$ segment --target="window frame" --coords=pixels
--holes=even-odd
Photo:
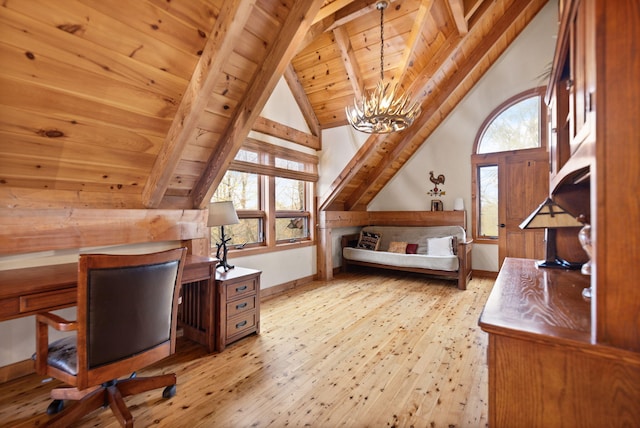
[[[244,245],[229,245],[229,254],[237,256],[253,255],[288,249],[295,247],[315,245],[316,238],[315,227],[315,184],[318,179],[317,169],[318,161],[317,155],[313,155],[251,138],[247,138],[240,150],[258,153],[258,162],[243,161],[234,159],[229,166],[228,171],[251,173],[258,175],[258,209],[246,210],[236,209],[239,219],[260,219],[263,236],[261,242]],[[276,177],[286,178],[305,182],[305,207],[304,211],[276,210]],[[291,216],[306,218],[308,236],[303,238],[276,240],[276,219]],[[276,158],[288,160],[303,165],[302,171],[276,167]],[[209,245],[213,254],[216,243],[212,239]]]

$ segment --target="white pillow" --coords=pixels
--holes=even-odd
[[[437,238],[429,238],[427,241],[427,254],[431,256],[446,256],[453,255],[452,240],[452,236]]]

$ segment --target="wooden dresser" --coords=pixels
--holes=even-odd
[[[571,426],[582,427],[633,426],[640,421],[640,407],[637,400],[640,395],[640,356],[635,353],[591,343],[590,303],[581,297],[582,289],[589,285],[589,278],[578,271],[537,268],[534,260],[506,258],[480,319],[480,327],[489,334],[488,356],[489,376],[489,427],[554,427]]]
[[[259,333],[260,329],[260,279],[261,271],[239,267],[226,271],[216,270],[217,306],[218,319],[217,326],[217,337],[216,351],[223,351],[225,346],[252,333]]]

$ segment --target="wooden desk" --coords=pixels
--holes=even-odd
[[[63,264],[24,268],[0,271],[0,321],[17,318],[76,305],[77,273],[77,263]],[[182,276],[182,302],[179,312],[179,321],[185,336],[202,344],[211,352],[215,349],[215,305],[209,304],[215,297],[215,267],[218,261],[216,258],[188,255]]]
[[[582,289],[589,286],[589,278],[578,271],[537,268],[534,260],[506,258],[479,321],[481,328],[489,334],[488,357],[489,381],[489,427],[555,427],[570,426],[591,427],[614,426],[632,426],[640,420],[640,354],[593,343],[591,339],[591,315],[590,303],[581,297]]]

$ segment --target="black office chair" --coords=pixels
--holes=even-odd
[[[163,396],[168,399],[176,393],[176,375],[172,374],[149,377],[136,377],[135,372],[174,353],[178,303],[182,274],[187,249],[180,248],[151,254],[122,255],[89,254],[80,256],[78,266],[77,321],[69,321],[48,312],[36,315],[36,345],[35,364],[37,373],[59,379],[73,387],[52,389],[51,395],[54,400],[46,412],[56,415],[47,422],[53,426],[66,426],[99,407],[109,406],[122,426],[133,426],[133,418],[122,397],[165,386]],[[48,344],[48,330],[50,326],[61,331],[77,331],[77,334]],[[80,400],[77,404],[64,408],[64,400]],[[118,379],[128,375],[127,379]]]

